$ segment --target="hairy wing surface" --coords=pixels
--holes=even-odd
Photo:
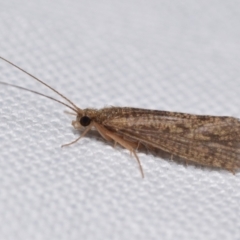
[[[171,112],[156,111],[155,115],[150,116],[144,112],[137,115],[127,116],[111,119],[104,123],[105,127],[114,131],[119,135],[127,138],[133,141],[139,142],[165,151],[183,158],[200,163],[204,165],[208,165],[225,168],[232,171],[240,167],[240,123],[238,119],[229,117],[200,116],[178,113],[171,117]]]

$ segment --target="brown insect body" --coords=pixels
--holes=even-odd
[[[232,117],[208,116],[196,115],[164,111],[142,109],[123,107],[125,108],[113,107],[98,110],[90,109],[85,109],[82,113],[78,115],[76,121],[73,121],[73,126],[79,130],[81,127],[80,120],[84,115],[91,119],[92,124],[106,140],[113,140],[112,135],[113,134],[121,138],[120,144],[125,143],[130,151],[134,151],[141,145],[152,148],[160,149],[178,157],[203,165],[223,168],[233,172],[240,168],[240,121]],[[107,136],[109,130],[112,136]],[[100,124],[102,128],[98,129]]]
[[[127,149],[133,154],[138,162],[142,176],[144,176],[140,161],[136,153],[140,146],[149,149],[159,149],[190,162],[194,162],[203,165],[222,168],[234,172],[240,168],[240,121],[236,118],[232,117],[210,116],[197,115],[173,112],[123,107],[109,107],[101,109],[82,109],[78,107],[66,97],[42,81],[4,58],[0,58],[32,77],[39,82],[46,86],[66,100],[68,104],[51,97],[38,92],[14,85],[2,82],[0,83],[31,92],[46,97],[59,103],[73,110],[77,120],[72,121],[73,128],[80,130],[85,128],[80,137],[68,144],[62,146],[70,145],[76,142],[94,127],[105,140],[114,142],[114,146],[118,144]]]

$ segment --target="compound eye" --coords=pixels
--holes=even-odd
[[[80,123],[83,127],[84,125],[84,127],[89,125],[91,121],[91,119],[89,117],[85,116],[83,116],[82,118],[81,116]]]

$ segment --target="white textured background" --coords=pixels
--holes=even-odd
[[[64,107],[41,97],[0,85],[0,240],[20,240],[125,239],[137,240],[154,239],[240,239],[240,172],[235,176],[225,171],[184,165],[142,153],[139,155],[145,171],[145,180],[141,179],[137,164],[127,151],[120,148],[114,149],[98,137],[87,137],[69,148],[61,149],[61,144],[69,142],[80,135],[71,129],[71,118],[63,113]],[[133,0],[112,1],[108,0],[79,1],[55,0],[28,1],[0,0],[0,55],[12,61],[45,81],[66,95],[81,107],[128,106],[203,114],[240,116],[240,2],[236,0],[224,1],[193,0],[174,1],[152,0],[145,1]],[[0,81],[13,83],[49,94],[50,92],[33,80],[0,60]]]

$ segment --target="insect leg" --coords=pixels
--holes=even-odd
[[[118,143],[123,147],[129,150],[131,154],[132,153],[133,153],[138,163],[141,174],[144,179],[144,175],[140,160],[139,159],[134,148],[133,147],[131,143],[123,139],[116,134],[108,130],[103,126],[95,122],[94,121],[94,126],[103,137],[106,138],[105,135],[106,137],[111,139],[117,143]]]
[[[60,147],[65,147],[73,144],[80,140],[83,136],[84,137],[91,128],[93,125],[93,123],[89,123],[91,124],[84,130],[80,136],[81,137],[79,137],[75,140],[69,143],[63,145]]]

